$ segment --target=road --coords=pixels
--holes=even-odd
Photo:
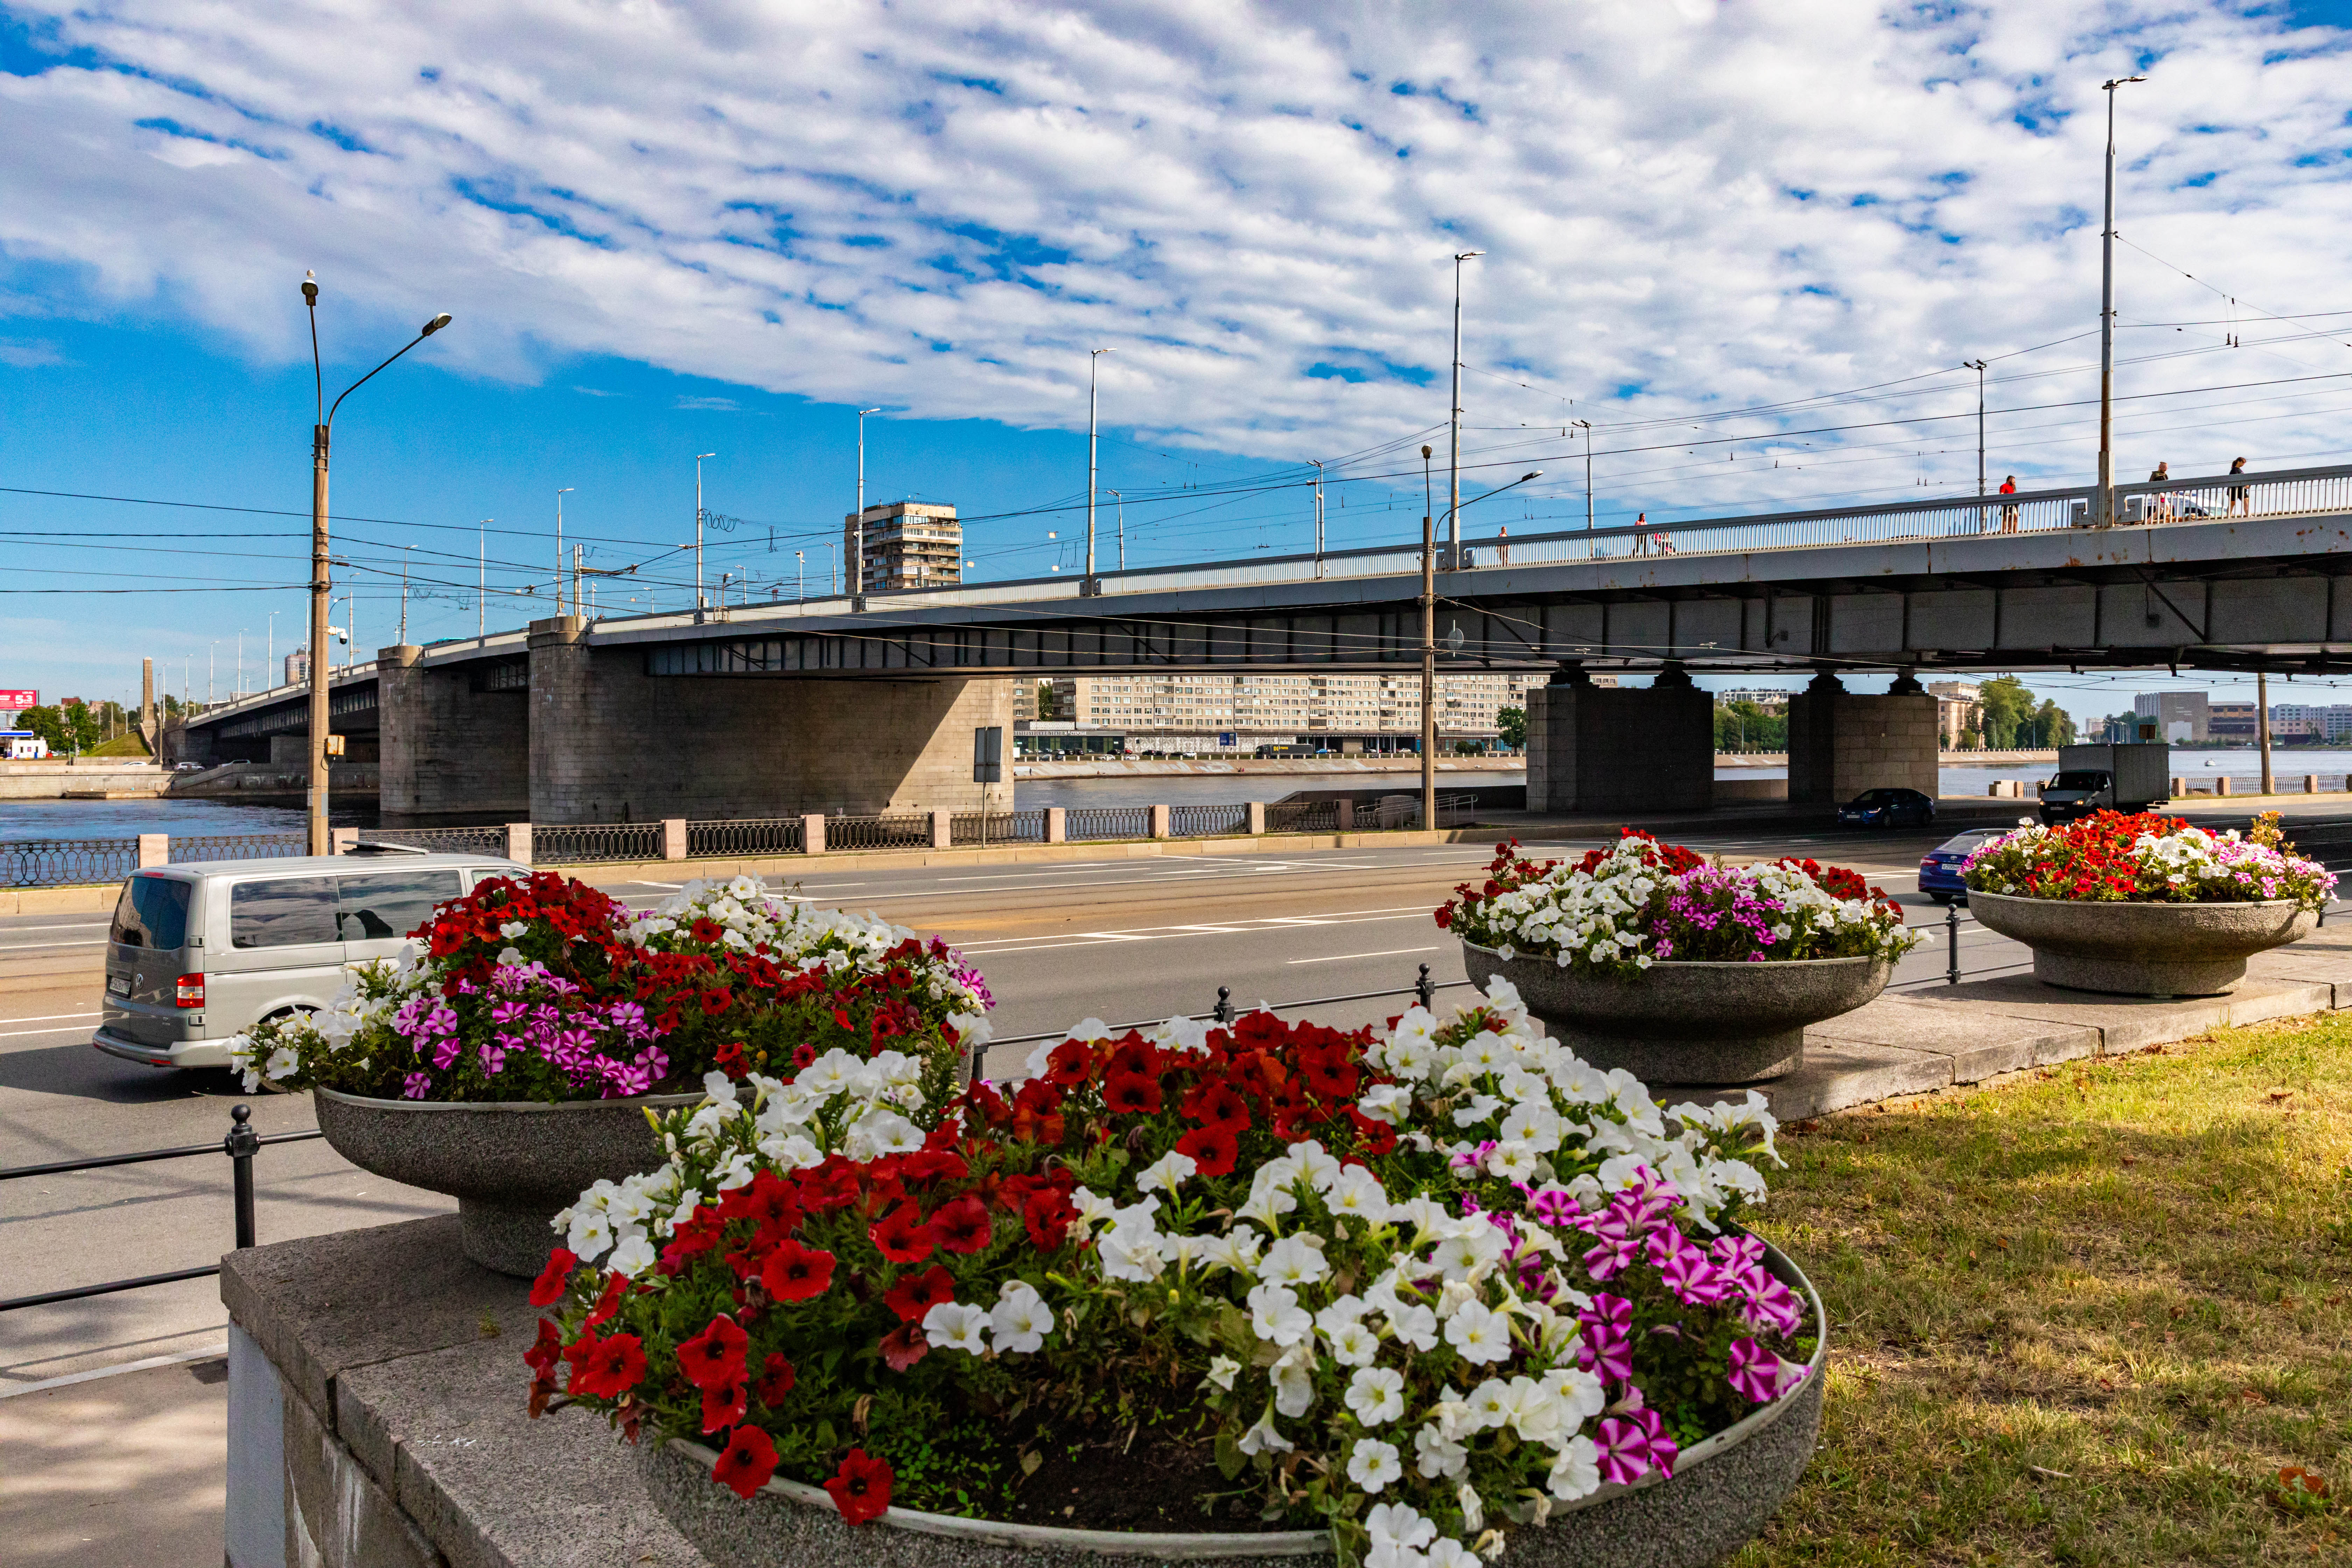
[[[1431,922],[1431,910],[1488,858],[1484,844],[1256,855],[1150,858],[824,873],[791,889],[812,901],[880,913],[955,943],[978,962],[996,995],[999,1039],[1063,1028],[1090,1016],[1116,1024],[1208,1012],[1223,985],[1239,1006],[1391,994],[1314,1006],[1311,1016],[1343,1026],[1375,1021],[1400,1010],[1423,963],[1441,985],[1464,980],[1459,947]],[[227,1073],[164,1073],[98,1054],[89,1046],[107,921],[91,915],[0,919],[0,1167],[218,1141],[241,1094]],[[227,1161],[211,1156],[0,1184],[0,1295],[22,1294],[211,1263],[231,1243]],[[216,1346],[223,1319],[213,1280],[202,1279],[0,1315],[0,1392],[101,1365]],[[449,1201],[357,1172],[320,1142],[269,1147],[257,1158],[259,1235],[267,1241],[440,1212]],[[1845,834],[1754,820],[1675,836],[1696,849],[1742,858],[1794,852],[1855,867],[1903,900],[1915,924],[1941,924],[1941,913],[1911,890],[1918,857],[1945,833]],[[2023,963],[2022,949],[1963,924],[1962,968],[1972,976]],[[2315,817],[2289,825],[2305,847],[2336,863],[2352,855],[2352,820]],[[313,1125],[307,1095],[249,1097],[260,1131],[298,1131]],[[1948,964],[1940,939],[1904,961],[1896,985],[1935,984]],[[668,884],[614,881],[606,889],[641,907],[667,896]],[[1015,1071],[1028,1047],[1000,1044],[987,1066],[998,1077]],[[1580,852],[1600,839],[1534,839],[1532,853]]]

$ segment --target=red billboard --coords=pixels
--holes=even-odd
[[[39,700],[37,690],[9,690],[0,689],[0,710],[18,710],[38,706]]]

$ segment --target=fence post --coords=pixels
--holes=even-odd
[[[1419,964],[1419,975],[1414,986],[1419,1005],[1426,1011],[1432,1009],[1434,997],[1435,985],[1431,977],[1429,963]]]
[[[2218,775],[2215,782],[2215,794],[2221,796],[2225,796],[2231,794],[2231,780],[2227,774]]]
[[[1059,844],[1066,842],[1066,809],[1059,806],[1045,807],[1044,842],[1050,844]]]
[[[934,810],[929,814],[930,827],[930,847],[935,849],[946,849],[952,847],[952,813],[946,811]]]
[[[1155,805],[1150,807],[1150,837],[1155,839],[1164,839],[1171,837],[1171,807],[1166,805]]]
[[[826,840],[825,817],[821,814],[807,814],[803,816],[803,854],[821,855],[826,852]]]
[[[1352,830],[1354,826],[1354,801],[1352,797],[1344,797],[1336,802],[1335,830],[1343,832]]]
[[[249,1125],[250,1113],[248,1106],[241,1103],[232,1107],[232,1127],[223,1142],[224,1152],[232,1161],[235,1217],[235,1248],[247,1250],[257,1245],[252,1161],[260,1145],[259,1136]]]
[[[2318,793],[2318,774],[2304,775],[2304,794],[2312,795]]]
[[[345,856],[352,853],[358,845],[359,829],[353,828],[331,828],[330,854],[337,856]]]
[[[1247,831],[1251,837],[1263,837],[1266,831],[1266,803],[1253,801],[1247,804]]]
[[[169,865],[169,836],[165,834],[139,834],[137,837],[137,865],[140,869]]]
[[[1954,901],[1947,905],[1946,931],[1948,950],[1947,984],[1957,985],[1960,981],[1959,929],[1958,924],[1961,901],[1956,898]]]
[[[532,864],[532,825],[528,822],[505,824],[506,845],[504,858],[526,865]]]
[[[688,825],[686,819],[662,819],[662,858],[667,861],[684,860],[688,855]]]
[[[1236,1016],[1235,1011],[1230,1000],[1230,987],[1221,985],[1218,989],[1218,999],[1212,1015],[1213,1019],[1220,1026],[1229,1026],[1234,1023]]]
[[[2180,776],[2172,776],[2169,781],[2169,794],[2174,797],[2181,797],[2187,795],[2185,777]]]

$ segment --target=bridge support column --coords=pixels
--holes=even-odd
[[[380,810],[387,825],[416,825],[467,816],[521,816],[530,805],[528,691],[517,681],[500,679],[494,667],[467,664],[439,669],[421,665],[422,648],[412,644],[381,648],[377,656],[377,692],[380,742]]]
[[[1712,804],[1714,759],[1712,701],[1678,662],[1669,662],[1649,689],[1599,688],[1580,665],[1565,664],[1548,685],[1528,690],[1527,750],[1529,810],[1552,813],[1704,809]]]
[[[566,823],[773,817],[816,813],[858,815],[1011,810],[1013,783],[974,783],[975,730],[1012,727],[1012,681],[998,678],[824,679],[648,675],[644,647],[591,645],[579,617],[535,621],[530,628],[530,815],[535,823]]]
[[[1874,787],[1908,787],[1936,798],[1939,792],[1939,730],[1936,700],[1906,671],[1884,696],[1849,693],[1831,669],[1822,668],[1809,687],[1792,696],[1788,712],[1790,803],[1832,805]]]

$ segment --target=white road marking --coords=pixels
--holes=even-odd
[[[1024,937],[961,944],[960,951],[970,956],[996,956],[1011,953],[1082,947],[1108,943],[1170,940],[1210,934],[1248,934],[1257,931],[1429,917],[1429,909],[1417,904],[1404,909],[1348,911],[1316,917],[1268,917],[1262,920],[1227,922],[1223,927],[1165,926],[1118,931],[1072,932],[1066,935]]]
[[[1440,950],[1437,945],[1433,945],[1398,950],[1388,950],[1373,952],[1322,956],[1286,961],[1289,964],[1297,965],[1417,953]]]
[[[105,940],[76,942],[54,942],[26,943],[0,943],[0,953],[17,952],[26,952],[54,951],[62,949],[110,945]]]
[[[8,1025],[58,1021],[75,1021],[99,1017],[102,1015],[94,1011],[69,1015],[29,1016],[0,1018],[0,1025]]]

